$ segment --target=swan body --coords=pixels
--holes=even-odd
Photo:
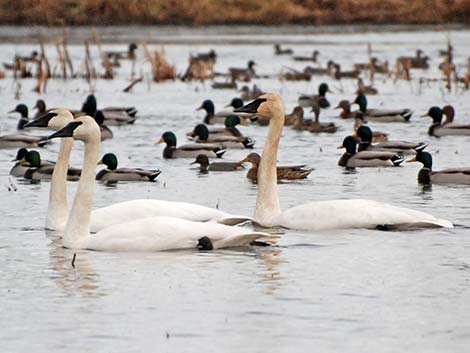
[[[73,137],[85,143],[85,153],[82,174],[62,241],[64,247],[75,249],[83,249],[103,251],[159,251],[196,248],[200,238],[208,237],[214,248],[220,248],[247,245],[260,237],[271,238],[269,234],[209,222],[205,223],[195,222],[172,217],[152,217],[125,222],[105,228],[92,235],[90,231],[91,208],[93,199],[93,193],[95,170],[96,163],[99,155],[100,133],[99,127],[93,118],[86,116],[82,116],[69,123],[66,127],[53,134],[49,138],[61,137],[66,138]]]
[[[439,227],[453,227],[449,221],[440,219],[423,212],[394,206],[370,200],[336,200],[317,202],[312,202],[297,206],[283,212],[280,207],[277,189],[277,178],[276,165],[278,148],[284,122],[284,101],[278,94],[264,94],[254,101],[239,109],[244,112],[255,113],[270,120],[268,135],[262,156],[258,172],[258,189],[254,219],[260,224],[267,227],[280,226],[292,229],[319,231],[323,230],[357,228],[372,228],[379,227],[404,229],[399,227],[414,228]]]

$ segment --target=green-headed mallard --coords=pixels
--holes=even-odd
[[[208,127],[204,124],[198,124],[194,129],[191,134],[193,136],[193,140],[197,143],[209,143],[218,144],[223,147],[226,148],[236,149],[253,148],[254,142],[251,138],[247,137],[239,137],[224,135],[213,135],[209,133]]]
[[[205,119],[204,117],[203,123],[208,125],[213,124],[224,124],[227,117],[233,115],[239,115],[229,110],[222,111],[215,113],[215,107],[213,101],[208,99],[209,100],[204,100],[200,107],[196,109],[197,111],[201,110],[205,110],[206,114]],[[234,98],[226,107],[230,106],[234,108],[238,108],[243,106],[243,101],[239,98]]]
[[[205,154],[201,154],[197,156],[195,161],[191,163],[191,165],[196,164],[200,164],[200,172],[205,173],[209,171],[234,171],[244,169],[243,165],[239,162],[214,162],[210,163],[208,158]]]
[[[357,144],[353,136],[347,136],[343,141],[342,145],[338,147],[338,149],[342,148],[347,149],[338,162],[339,166],[352,168],[357,167],[387,167],[398,166],[404,161],[403,155],[380,151],[366,151],[356,152]]]
[[[280,44],[275,44],[274,47],[274,51],[275,55],[291,55],[293,54],[293,50],[289,48],[285,49],[282,49]]]
[[[28,169],[32,166],[31,165],[26,159],[27,153],[28,155],[28,150],[25,148],[20,148],[17,152],[15,158],[11,161],[16,163],[14,165],[12,168],[9,173],[11,175],[15,177],[23,177]],[[41,160],[41,166],[53,165],[56,163],[49,161],[45,161]]]
[[[98,172],[95,179],[102,181],[155,181],[156,178],[161,174],[161,170],[146,170],[139,168],[117,168],[118,164],[118,160],[114,153],[106,153],[97,164],[102,164],[106,165],[106,169],[104,169]]]
[[[375,143],[383,142],[388,141],[388,133],[383,132],[374,130],[373,132],[372,130],[372,142]],[[360,127],[364,125],[364,116],[362,112],[358,111],[354,113],[356,114],[354,121],[353,130],[356,131]]]
[[[31,166],[24,172],[24,178],[32,180],[49,180],[52,178],[52,174],[54,170],[55,165],[45,164],[41,162],[41,158],[39,152],[32,150],[28,151],[24,159]],[[69,167],[67,173],[67,180],[72,181],[76,181],[80,179],[81,169],[77,168]]]
[[[104,123],[109,126],[123,125],[128,124],[133,124],[136,119],[135,114],[136,116],[137,110],[133,107],[109,107],[100,109],[104,116]],[[96,98],[93,94],[89,94],[86,99],[82,106],[81,111],[87,115],[94,117],[96,113],[97,109],[97,103]]]
[[[245,119],[241,119],[235,115],[231,115],[226,118],[224,123],[225,127],[224,128],[220,127],[213,127],[209,128],[209,134],[211,135],[232,136],[240,138],[244,137],[242,133],[238,130],[237,125],[248,125]],[[186,135],[194,137],[193,133],[191,132]]]
[[[306,165],[297,165],[293,166],[277,166],[277,180],[293,180],[304,179],[315,169],[305,169]],[[259,165],[261,161],[261,156],[256,153],[250,153],[248,156],[239,162],[240,164],[247,163],[251,163],[252,167],[248,170],[247,174],[247,178],[254,182],[257,182]]]
[[[422,115],[422,117],[432,117],[433,121],[432,125],[428,128],[428,135],[435,136],[460,135],[470,136],[470,124],[460,124],[450,123],[442,124],[443,110],[436,106],[432,106],[426,114]]]
[[[466,184],[470,184],[470,168],[451,168],[438,171],[432,171],[432,165],[433,161],[430,153],[422,151],[419,151],[414,158],[406,161],[409,162],[419,162],[423,164],[423,168],[419,172],[417,178],[419,183],[425,184],[436,183],[445,183]]]
[[[200,154],[206,155],[210,158],[220,158],[227,151],[218,144],[204,144],[200,143],[186,144],[180,147],[176,147],[177,141],[175,134],[171,131],[167,131],[162,135],[160,139],[157,143],[167,143],[163,151],[163,158],[169,159],[172,158],[196,158]]]
[[[356,131],[357,136],[360,140],[358,148],[358,152],[365,151],[386,151],[391,153],[414,154],[426,148],[427,144],[428,143],[422,142],[392,141],[388,141],[372,145],[372,141],[373,135],[372,131],[369,126],[361,125]]]
[[[28,116],[29,110],[28,112],[28,107],[24,104],[18,104],[14,109],[8,112],[9,113],[19,113],[20,115],[20,120],[18,121],[17,128],[18,130],[22,130],[23,129],[25,124],[27,124],[29,120]]]
[[[368,102],[366,96],[360,92],[357,96],[354,102],[359,105],[360,110],[364,115],[365,119],[372,121],[383,122],[407,122],[412,117],[413,111],[409,109],[386,110],[378,109],[367,109]]]
[[[330,107],[330,103],[326,97],[326,92],[330,92],[328,84],[324,83],[321,83],[318,88],[318,94],[316,95],[303,95],[298,98],[298,104],[303,107],[311,107],[315,104],[316,104],[321,108],[326,108]]]
[[[110,60],[114,60],[115,63],[123,59],[135,60],[136,57],[135,52],[136,51],[138,47],[136,43],[130,43],[127,51],[106,51],[105,53],[109,58]]]

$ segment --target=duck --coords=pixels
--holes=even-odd
[[[149,181],[154,182],[159,175],[161,174],[161,170],[147,170],[139,168],[117,168],[118,164],[118,160],[115,154],[111,153],[106,153],[101,159],[98,163],[98,165],[103,164],[107,167],[97,173],[95,179],[101,181]]]
[[[431,126],[429,127],[428,132],[429,135],[438,137],[442,136],[457,135],[470,136],[470,125],[466,124],[460,124],[450,123],[442,124],[443,110],[436,106],[434,106],[429,109],[427,113],[424,114],[420,117],[428,117],[432,118],[433,122]]]
[[[25,162],[29,164],[29,168],[27,168],[23,176],[26,179],[37,181],[40,180],[51,180],[52,176],[55,166],[55,164],[46,163],[42,163],[41,158],[39,152],[33,150],[29,150],[26,154],[24,158]],[[81,169],[69,167],[67,171],[67,181],[76,181],[80,179]]]
[[[243,81],[248,82],[254,77],[256,73],[254,69],[254,67],[256,64],[253,60],[249,60],[246,68],[229,68],[229,74],[231,78],[232,81],[242,80]]]
[[[170,131],[165,131],[162,135],[159,141],[157,141],[157,144],[163,143],[167,144],[163,151],[163,158],[167,159],[176,158],[196,158],[200,154],[204,154],[211,158],[221,158],[223,154],[228,150],[223,148],[218,144],[200,143],[186,144],[180,147],[176,147],[177,143],[176,137],[174,133]]]
[[[318,88],[318,94],[316,95],[304,95],[300,96],[298,100],[298,104],[303,107],[310,107],[314,104],[318,104],[320,108],[326,108],[330,107],[330,103],[326,97],[326,93],[331,91],[327,83],[321,83]]]
[[[312,56],[295,56],[292,58],[296,61],[311,61],[316,63],[318,59],[319,54],[320,54],[318,50],[314,50],[312,54]]]
[[[245,246],[257,239],[270,239],[274,238],[267,233],[253,231],[242,227],[233,227],[210,222],[196,222],[174,217],[153,217],[136,219],[106,227],[93,234],[90,232],[96,160],[99,156],[100,134],[99,127],[94,119],[88,116],[80,116],[60,130],[49,136],[50,139],[72,137],[85,143],[85,151],[83,165],[83,172],[74,199],[72,207],[62,238],[62,246],[74,250],[82,249],[112,252],[138,251],[149,252],[184,249],[197,249],[200,245],[201,240],[206,237],[209,243],[208,248],[223,248],[237,246]]]
[[[342,71],[341,66],[340,64],[335,63],[332,70],[331,71],[333,77],[337,80],[342,80],[340,79],[347,78],[356,79],[360,76],[360,71],[356,70],[344,71]]]
[[[250,88],[246,85],[242,86],[242,88],[238,91],[241,92],[240,98],[244,101],[247,101],[255,99],[260,95],[264,93],[263,92],[255,83],[250,91]]]
[[[137,219],[158,216],[170,216],[198,222],[206,222],[210,221],[229,225],[233,225],[253,220],[249,217],[230,214],[221,210],[191,203],[161,200],[157,199],[133,199],[92,210],[90,232],[95,233],[107,227]],[[49,194],[49,199],[45,229],[57,232],[63,232],[69,217],[69,210],[67,202],[67,190],[66,177],[74,138],[61,138],[60,147],[56,165],[52,176]],[[26,124],[35,127],[48,127],[57,132],[75,120],[70,111],[65,109],[55,109],[38,119]]]
[[[11,161],[16,163],[14,165],[10,170],[9,174],[15,177],[24,177],[24,176],[26,172],[31,166],[31,165],[26,159],[26,157],[29,151],[25,148],[20,148],[17,152],[15,158]],[[43,166],[52,165],[52,167],[55,163],[48,161],[41,160],[41,161],[40,165]],[[31,158],[30,156],[29,159]]]
[[[351,103],[347,100],[341,100],[335,108],[332,109],[342,109],[339,116],[342,119],[347,119],[356,118],[356,113],[355,111],[351,111]]]
[[[258,172],[258,185],[254,218],[257,223],[266,227],[280,226],[290,229],[313,231],[362,228],[388,230],[401,230],[429,228],[452,228],[453,224],[447,220],[437,218],[427,213],[371,200],[359,199],[318,201],[302,204],[301,200],[297,200],[298,205],[287,210],[281,211],[277,187],[277,175],[276,164],[279,144],[284,124],[285,107],[282,97],[274,93],[267,93],[235,111],[257,114],[259,116],[269,117],[270,121],[265,147],[264,147]]]
[[[208,127],[204,124],[199,124],[192,130],[193,141],[199,144],[201,143],[205,144],[210,143],[215,144],[219,144],[222,148],[237,149],[253,148],[255,143],[251,138],[247,137],[241,137],[243,138],[233,136],[223,135],[210,134]]]
[[[338,146],[338,150],[343,148],[347,151],[341,156],[337,164],[342,167],[354,168],[359,167],[398,167],[404,160],[403,154],[381,151],[363,151],[357,152],[357,144],[355,138],[352,136],[347,136],[343,141],[342,145]]]
[[[9,113],[19,113],[20,115],[20,120],[18,121],[17,128],[19,130],[23,130],[25,124],[29,122],[28,113],[29,113],[28,108],[25,104],[18,104],[14,109],[8,112]]]
[[[208,158],[205,154],[201,154],[196,157],[196,160],[191,163],[191,165],[198,164],[200,165],[199,169],[201,173],[206,173],[209,171],[235,171],[244,169],[244,166],[239,162],[214,162],[210,163]]]
[[[209,134],[211,135],[234,136],[234,137],[243,138],[243,134],[238,130],[237,125],[241,125],[244,126],[248,125],[245,119],[241,119],[235,115],[230,115],[226,118],[224,123],[225,127],[209,127]],[[186,135],[192,136],[192,132]]]
[[[365,84],[362,78],[359,78],[358,81],[357,87],[356,94],[360,94],[361,93],[365,95],[376,95],[378,94],[378,90],[374,87],[370,85],[365,85]]]
[[[385,110],[373,109],[367,109],[368,102],[366,96],[360,92],[357,96],[354,102],[359,105],[360,111],[364,114],[364,118],[371,121],[382,122],[408,122],[413,114],[413,111],[409,109]]]
[[[282,49],[280,44],[275,44],[274,47],[275,55],[291,55],[293,54],[293,50],[289,48],[285,49]]]
[[[133,124],[137,118],[136,117],[137,111],[135,107],[108,107],[100,109],[104,116],[104,123],[109,126],[116,126],[129,124]],[[87,97],[81,108],[81,112],[93,117],[97,110],[97,103],[96,98],[93,94],[87,95]]]
[[[427,143],[423,142],[394,141],[388,141],[372,145],[372,139],[373,135],[372,131],[369,126],[361,125],[356,131],[355,135],[352,137],[358,137],[360,141],[358,148],[358,152],[365,151],[385,151],[393,153],[410,154],[415,154],[419,151],[423,150],[427,147]]]
[[[453,106],[451,105],[445,105],[442,109],[444,115],[446,119],[445,120],[441,125],[444,125],[455,122],[454,121],[455,113],[455,110]]]
[[[470,185],[470,168],[451,168],[438,171],[433,171],[432,168],[433,161],[432,156],[430,153],[423,151],[417,151],[416,155],[411,159],[410,159],[405,162],[420,162],[423,166],[418,173],[417,179],[420,184],[430,184],[434,183],[439,184],[446,184],[450,183],[455,184],[463,184]]]
[[[372,142],[375,143],[383,142],[388,141],[388,133],[380,131],[378,131],[374,129],[372,132]],[[353,113],[355,113],[355,117],[354,121],[353,130],[357,132],[357,129],[365,124],[363,112],[357,111]]]
[[[276,166],[277,174],[277,180],[294,180],[303,179],[307,178],[310,173],[314,170],[313,168],[305,169],[306,165],[296,165],[292,166]],[[246,177],[252,181],[252,182],[257,183],[259,166],[261,161],[261,156],[257,153],[251,153],[238,163],[242,164],[247,163],[251,163],[252,167],[248,171]]]
[[[293,109],[292,113],[286,115],[285,118],[285,126],[290,126],[295,125],[297,124],[299,120],[303,120],[304,115],[304,111],[302,107],[301,106],[297,106]],[[269,120],[267,120],[267,123],[269,123]]]
[[[7,135],[0,136],[0,149],[11,149],[24,148],[43,147],[51,141],[44,140],[43,137],[26,135],[27,134],[9,134]]]
[[[332,75],[334,72],[336,63],[332,60],[328,60],[326,68],[322,67],[318,67],[306,66],[303,71],[305,74],[316,75]]]
[[[336,132],[338,128],[333,122],[325,123],[321,123],[319,120],[320,113],[320,109],[319,105],[315,104],[313,104],[312,108],[312,112],[314,112],[315,118],[312,125],[307,130],[313,133],[334,133]]]
[[[402,56],[397,59],[398,62],[409,62],[410,66],[410,68],[421,69],[427,69],[429,68],[429,64],[428,62],[430,58],[429,57],[425,55],[423,56],[424,52],[420,49],[418,49],[417,51],[416,49],[416,54],[414,57],[410,56]]]
[[[36,119],[47,113],[49,111],[46,109],[46,105],[44,100],[40,99],[39,98],[36,102],[35,107],[34,105],[33,109],[37,109],[37,111],[34,116],[33,118]]]
[[[111,61],[112,58],[116,62],[123,59],[134,60],[136,59],[136,55],[135,52],[138,48],[137,44],[135,43],[130,43],[127,51],[107,51],[105,52]]]
[[[201,105],[195,110],[197,111],[204,110],[206,113],[203,123],[207,125],[216,124],[224,124],[227,117],[233,115],[238,115],[233,113],[233,111],[222,111],[215,113],[215,107],[213,101],[209,99],[203,101]],[[235,98],[227,105],[236,108],[243,106],[243,101],[239,98]]]

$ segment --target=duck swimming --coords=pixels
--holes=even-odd
[[[222,148],[238,149],[253,148],[255,142],[251,138],[247,137],[234,137],[236,136],[210,134],[207,126],[203,124],[198,124],[194,129],[190,135],[193,136],[193,140],[197,143],[201,143],[208,144],[206,143],[219,144]]]
[[[413,111],[409,109],[386,110],[376,109],[367,109],[368,102],[366,96],[360,92],[357,96],[354,102],[359,105],[360,110],[364,115],[365,119],[372,121],[383,122],[407,122],[412,117]]]
[[[470,125],[464,124],[456,124],[452,122],[447,123],[443,125],[442,122],[443,114],[443,110],[436,106],[432,106],[426,114],[422,115],[422,117],[428,117],[432,118],[433,122],[431,126],[429,127],[428,132],[429,135],[438,137],[442,136],[457,135],[470,136]]]
[[[253,61],[251,59],[247,64],[247,68],[229,68],[229,74],[231,78],[232,82],[239,80],[243,81],[248,82],[254,77],[256,73],[253,67],[257,64]]]
[[[24,177],[24,176],[26,172],[31,166],[31,165],[26,159],[26,157],[29,151],[25,148],[20,148],[17,152],[16,157],[11,161],[16,163],[14,165],[12,168],[9,173],[11,175],[15,177]],[[56,163],[49,161],[40,160],[40,166],[45,166],[47,165],[52,166]],[[31,159],[31,157],[28,158]]]
[[[28,123],[29,120],[28,115],[29,112],[27,106],[24,104],[18,104],[14,109],[8,112],[9,113],[19,113],[20,115],[20,120],[18,121],[17,128],[19,130],[23,130],[25,124]]]
[[[385,151],[393,153],[411,154],[415,154],[419,151],[422,151],[427,145],[427,143],[421,142],[394,141],[388,141],[372,145],[372,139],[373,135],[372,131],[368,126],[362,125],[356,131],[357,136],[360,140],[358,151]]]
[[[243,165],[239,162],[214,162],[210,163],[208,157],[203,154],[197,156],[195,161],[191,163],[191,165],[195,164],[199,164],[201,168],[199,168],[201,173],[206,173],[209,171],[235,171],[239,170],[244,169]]]
[[[100,109],[103,114],[104,118],[104,123],[109,126],[116,126],[120,125],[133,124],[137,118],[136,117],[137,110],[133,107],[108,107]],[[96,98],[93,94],[87,95],[87,97],[81,108],[81,112],[93,117],[95,116],[97,110],[97,103]]]
[[[451,168],[438,171],[433,171],[432,168],[433,161],[432,156],[430,153],[422,151],[417,151],[416,156],[405,162],[419,162],[424,165],[419,172],[417,178],[418,182],[422,184],[429,184],[433,183],[442,184],[446,184],[450,183],[457,184],[470,184],[470,168]]]
[[[25,162],[29,164],[29,169],[28,167],[23,176],[25,179],[36,180],[51,180],[52,176],[55,166],[55,164],[46,163],[42,163],[40,155],[37,151],[32,150],[27,152],[24,158]],[[81,169],[69,167],[67,171],[67,180],[72,181],[76,181],[80,179]]]
[[[82,174],[67,224],[62,239],[62,245],[67,248],[106,251],[158,251],[182,249],[195,249],[199,244],[201,238],[206,237],[210,240],[211,247],[218,248],[247,245],[259,238],[272,238],[269,234],[208,222],[195,222],[173,217],[151,217],[118,224],[103,229],[92,235],[90,231],[93,196],[93,189],[96,163],[99,153],[100,133],[99,128],[94,119],[88,116],[82,116],[77,118],[64,128],[51,135],[50,138],[67,138],[71,137],[85,142],[85,153]]]
[[[306,230],[350,229],[355,228],[375,228],[396,230],[437,227],[453,227],[451,222],[437,218],[424,212],[394,206],[376,201],[355,199],[347,200],[336,200],[313,202],[296,206],[286,211],[281,211],[277,189],[277,174],[276,165],[278,148],[284,123],[285,108],[283,100],[278,94],[263,94],[254,101],[236,110],[271,118],[269,129],[258,172],[258,188],[255,215],[255,220],[260,224],[267,227],[280,226],[291,229]]]
[[[297,165],[293,166],[276,166],[277,174],[277,180],[293,180],[304,179],[315,169],[305,169],[306,165]],[[247,174],[247,178],[256,183],[258,179],[258,173],[259,167],[261,160],[261,156],[256,153],[250,153],[249,155],[239,162],[240,164],[247,163],[251,163],[252,167],[248,170]]]
[[[167,144],[163,151],[163,158],[169,159],[172,158],[196,158],[199,154],[203,154],[211,158],[220,158],[227,151],[218,144],[201,143],[186,144],[180,147],[176,147],[177,141],[175,134],[170,131],[166,131],[161,137],[159,141],[157,141],[158,144],[163,143]]]
[[[298,100],[298,104],[302,107],[311,107],[315,104],[316,104],[321,108],[326,108],[330,107],[330,103],[326,97],[326,93],[331,91],[329,88],[328,84],[324,83],[321,83],[318,88],[318,94],[316,95],[304,95],[300,96]]]
[[[233,115],[238,115],[231,111],[222,111],[215,113],[215,108],[214,103],[210,100],[204,100],[200,107],[196,109],[197,111],[202,110],[206,110],[206,115],[203,121],[205,125],[216,124],[224,124],[227,117]],[[243,106],[243,101],[239,98],[234,98],[228,106],[236,108]]]
[[[161,170],[146,170],[139,168],[117,168],[118,164],[118,160],[115,154],[111,153],[106,153],[97,164],[102,164],[106,165],[106,169],[104,169],[98,172],[95,179],[101,181],[155,181],[157,177],[161,174]]]
[[[372,131],[372,142],[375,143],[383,142],[388,141],[388,133],[382,132],[383,131],[378,131],[374,129],[374,131]],[[356,114],[354,121],[353,130],[357,133],[358,128],[364,125],[364,116],[362,112],[358,111],[354,113]]]

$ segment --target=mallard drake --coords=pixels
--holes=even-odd
[[[301,106],[297,106],[293,109],[292,113],[285,116],[285,126],[296,125],[299,119],[302,120],[304,116],[304,111],[302,107]]]
[[[14,109],[8,112],[9,113],[19,113],[20,115],[20,120],[18,121],[17,128],[19,130],[23,130],[25,124],[27,124],[29,120],[28,116],[29,110],[28,112],[28,107],[24,104],[18,104]]]
[[[366,96],[360,92],[357,96],[354,102],[359,105],[360,110],[364,115],[365,119],[373,121],[382,122],[407,122],[412,117],[413,111],[409,109],[387,110],[371,109],[367,109],[368,102]]]
[[[372,131],[369,126],[362,125],[356,130],[356,134],[360,141],[358,148],[358,152],[365,151],[386,151],[392,153],[411,154],[415,154],[420,151],[426,148],[427,144],[428,143],[420,142],[394,141],[389,141],[376,144],[372,146],[372,139],[373,135]]]
[[[315,116],[315,121],[314,119],[312,126],[307,130],[313,133],[334,133],[336,132],[338,128],[335,124],[331,122],[327,123],[321,123],[319,120],[320,113],[320,109],[318,105],[314,104],[312,108],[312,112],[313,112]]]
[[[192,139],[197,143],[207,143],[218,144],[222,147],[227,148],[236,149],[253,148],[254,142],[251,138],[247,137],[238,137],[226,135],[213,135],[209,133],[209,130],[205,124],[198,124],[193,130],[191,134],[194,138]]]
[[[337,148],[339,149],[343,148],[347,150],[341,157],[338,162],[339,166],[352,168],[357,167],[387,167],[398,166],[404,161],[403,155],[380,151],[368,151],[356,152],[357,144],[353,136],[347,136],[343,141],[342,145]]]
[[[220,158],[227,151],[218,144],[204,144],[200,143],[186,144],[180,147],[176,147],[177,141],[175,134],[170,131],[166,131],[161,137],[159,141],[157,141],[158,144],[163,143],[167,143],[163,151],[163,158],[167,159],[174,158],[196,158],[200,154],[206,155],[210,158]]]
[[[244,137],[242,133],[238,130],[236,126],[240,124],[241,125],[247,125],[246,120],[242,119],[235,115],[229,115],[225,120],[225,127],[208,127],[209,134],[215,136],[232,136],[240,138]],[[185,134],[189,137],[195,137],[194,130]]]
[[[224,124],[227,117],[233,115],[239,115],[230,110],[222,111],[215,113],[215,107],[213,101],[209,99],[203,101],[201,105],[196,109],[197,111],[202,110],[206,110],[206,115],[203,121],[203,123],[208,125],[213,124]],[[239,98],[235,98],[226,106],[229,107],[238,108],[243,106],[243,101]],[[245,113],[240,115],[246,115]]]
[[[423,164],[422,168],[419,172],[417,178],[419,183],[423,184],[438,183],[470,184],[470,168],[451,168],[438,171],[432,171],[432,165],[433,161],[430,153],[422,151],[418,151],[416,156],[405,162],[419,162]]]
[[[246,85],[242,86],[242,88],[238,91],[242,93],[241,94],[240,98],[244,101],[249,101],[255,99],[259,96],[263,94],[264,93],[256,84],[252,87],[251,91],[250,88]]]
[[[256,64],[254,61],[250,60],[247,64],[247,68],[229,68],[229,73],[232,81],[241,80],[247,82],[248,82],[254,77],[256,73],[255,72],[254,67]]]
[[[311,56],[295,56],[292,58],[296,61],[311,61],[316,63],[318,59],[318,55],[320,54],[318,50],[314,50]]]
[[[134,123],[136,119],[135,114],[136,116],[137,110],[133,107],[108,107],[100,109],[104,116],[104,121],[106,125],[111,126],[130,124]],[[96,98],[93,94],[89,94],[86,99],[82,106],[81,111],[87,115],[94,117],[97,110],[97,103]]]
[[[49,180],[52,178],[52,174],[54,170],[55,164],[48,164],[42,163],[40,155],[37,151],[32,150],[27,152],[24,159],[30,166],[25,172],[23,176],[25,179],[34,180]],[[67,180],[72,181],[76,181],[80,179],[81,169],[77,168],[69,167],[67,173]]]
[[[107,165],[105,169],[99,171],[96,175],[95,179],[101,181],[154,181],[161,174],[161,170],[146,170],[139,168],[117,168],[118,164],[118,160],[115,154],[111,153],[106,153],[101,159],[98,163],[98,165],[102,164]]]
[[[358,81],[357,87],[356,94],[360,94],[361,93],[365,95],[376,95],[378,94],[378,90],[372,86],[370,84],[369,86],[365,85],[363,80],[361,79],[363,78],[359,78]]]
[[[291,180],[304,179],[315,169],[305,169],[306,165],[297,165],[293,166],[277,166],[277,180]],[[248,170],[247,174],[247,178],[256,183],[258,176],[258,170],[261,159],[260,155],[256,153],[250,153],[248,156],[239,162],[240,164],[247,163],[251,163],[252,167]]]
[[[191,165],[196,164],[200,164],[200,172],[205,173],[209,171],[235,171],[240,170],[245,168],[240,162],[214,162],[210,163],[208,158],[205,154],[201,154],[196,157],[196,160],[191,163]]]
[[[300,106],[305,107],[312,107],[313,105],[314,104],[318,104],[320,108],[326,108],[330,107],[330,103],[326,97],[326,93],[331,91],[326,83],[321,83],[318,88],[318,94],[316,95],[303,95],[299,97],[298,102]]]
[[[388,141],[388,133],[387,133],[380,131],[375,130],[373,131],[372,132],[372,142],[375,143],[383,142]],[[357,131],[358,128],[364,125],[364,116],[362,112],[358,111],[354,112],[355,116],[353,128],[354,131]]]
[[[28,169],[32,166],[31,165],[27,160],[26,162],[26,156],[28,152],[29,151],[25,148],[20,148],[17,152],[16,157],[11,161],[16,163],[14,165],[12,168],[9,173],[11,175],[15,177],[23,177]],[[56,163],[49,161],[45,161],[41,160],[41,166],[52,165],[52,166]]]
[[[41,137],[22,134],[11,134],[9,135],[0,136],[0,149],[12,149],[23,148],[42,147],[51,141],[45,140]]]
[[[457,135],[461,135],[470,136],[470,125],[458,124],[450,123],[442,124],[443,110],[436,106],[432,106],[426,114],[422,115],[422,117],[430,117],[434,120],[432,124],[428,130],[428,134],[432,136],[436,136]]]
[[[279,43],[274,45],[275,55],[291,55],[293,54],[293,50],[289,48],[285,49],[282,49]]]

